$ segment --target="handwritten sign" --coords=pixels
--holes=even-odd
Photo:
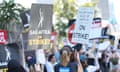
[[[88,42],[90,30],[91,25],[92,25],[94,14],[94,9],[93,8],[85,7],[80,7],[78,11],[77,19],[75,25],[75,30],[74,30],[72,38],[72,42],[83,43],[83,44]]]

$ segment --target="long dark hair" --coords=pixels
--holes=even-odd
[[[72,52],[70,58],[70,62],[76,62],[77,60],[77,53],[76,52],[78,51],[72,50]]]
[[[24,68],[23,68],[21,64],[20,66],[20,63],[16,60],[10,60],[8,63],[7,68],[8,66],[8,71],[6,72],[26,72]]]

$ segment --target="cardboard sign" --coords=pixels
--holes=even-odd
[[[37,64],[45,64],[46,63],[44,51],[43,49],[40,49],[36,50],[36,58]]]
[[[6,30],[0,30],[0,44],[3,44],[7,42],[7,34]]]
[[[94,13],[94,9],[93,8],[85,7],[80,7],[78,11],[77,19],[75,25],[75,29],[73,33],[72,40],[73,42],[82,43],[84,44],[88,42],[90,31],[91,25],[93,21]]]
[[[31,15],[30,25],[29,38],[28,45],[30,46],[27,48],[32,49],[34,49],[35,50],[39,48],[49,48],[50,44],[50,40],[52,25],[52,16],[53,6],[52,5],[42,4],[32,4],[31,11],[30,15]]]

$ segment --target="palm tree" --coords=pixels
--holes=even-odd
[[[20,23],[20,18],[19,14],[23,11],[24,11],[25,8],[21,5],[17,3],[14,2],[14,0],[8,0],[10,1],[3,0],[2,4],[1,2],[0,5],[0,29],[3,29],[8,30],[8,28],[7,27],[11,24],[16,24]]]

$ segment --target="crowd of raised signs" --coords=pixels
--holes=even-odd
[[[49,52],[45,51],[46,62],[43,66],[42,64],[38,66],[34,65],[35,61],[34,58],[30,57],[27,58],[27,62],[29,70],[32,72],[40,72],[40,70],[44,72],[120,72],[120,58],[119,51],[112,49],[112,48],[108,50],[107,48],[103,50],[99,50],[95,47],[95,43],[91,48],[88,48],[85,52],[82,47],[83,47],[82,44],[77,44],[73,46],[72,47],[68,45],[63,46],[63,48],[59,49],[58,46],[54,46],[54,47],[51,52],[50,50]],[[39,67],[41,69],[35,69]]]

